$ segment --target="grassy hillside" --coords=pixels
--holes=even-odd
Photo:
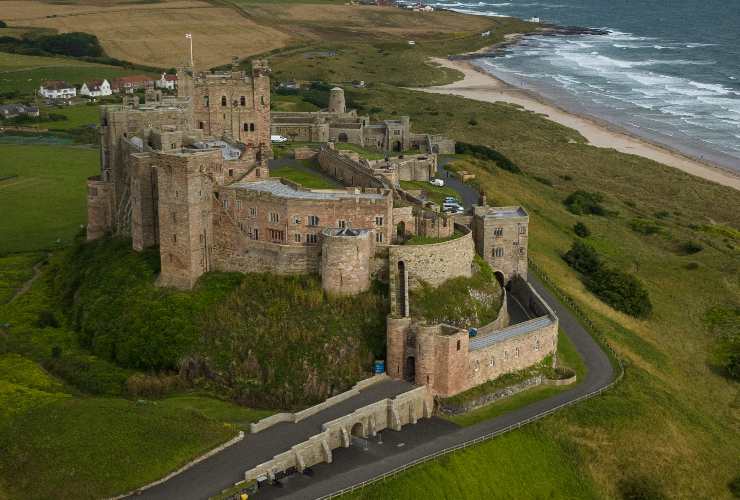
[[[328,299],[324,294],[318,278],[311,276],[278,276],[267,274],[209,273],[201,279],[194,290],[185,292],[155,287],[154,281],[159,270],[159,257],[156,251],[137,253],[131,250],[130,241],[111,239],[77,245],[57,261],[52,271],[56,301],[69,327],[75,330],[80,344],[97,356],[130,369],[163,370],[183,370],[205,387],[211,387],[224,395],[252,405],[287,408],[315,402],[346,388],[369,373],[373,358],[383,353],[387,302],[382,291],[375,289],[355,297]]]
[[[0,253],[36,250],[57,247],[61,244],[69,244],[86,220],[86,178],[97,173],[99,154],[97,150],[90,148],[39,145],[35,146],[3,145],[0,157],[0,178],[10,177],[0,181],[0,212],[3,216],[0,220]]]
[[[41,323],[44,313],[53,310],[47,282],[43,278],[36,281],[30,290],[9,303],[0,304],[0,324],[10,323],[9,327],[0,327],[0,450],[0,498],[96,498],[113,496],[159,478],[206,451],[231,438],[239,429],[271,413],[243,408],[197,393],[188,392],[153,401],[137,398],[133,400],[120,398],[126,378],[133,372],[122,370],[81,350],[77,345],[72,332],[49,321]],[[14,268],[18,276],[29,276],[36,258],[2,258],[3,269]]]

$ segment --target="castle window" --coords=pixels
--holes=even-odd
[[[346,228],[347,225],[345,220],[338,220],[337,223],[337,227],[340,228]]]
[[[202,243],[204,240],[204,236],[205,235],[201,234],[199,236],[199,241]]]
[[[223,207],[224,209],[228,209],[229,206],[228,199],[224,199],[223,202]]]
[[[314,233],[312,234],[307,234],[306,237],[306,242],[310,244],[314,244],[318,243],[318,235]]]
[[[522,258],[525,254],[525,248],[523,247],[519,247],[518,250],[519,256],[522,256]]]
[[[269,217],[269,222],[272,223],[279,223],[279,214],[275,212],[270,212]]]
[[[269,229],[269,233],[271,241],[278,243],[282,243],[284,240],[284,232],[279,230]]]
[[[173,243],[177,243],[177,235],[175,234],[173,234]]]
[[[521,348],[517,347],[515,349],[515,357],[518,358],[520,354],[520,349]]]
[[[204,130],[204,125],[205,125],[203,121],[199,121],[198,128],[202,130],[203,128]]]
[[[400,130],[394,130],[393,133],[393,135],[397,135],[396,136],[400,135]]]
[[[221,99],[221,106],[223,107],[227,106],[227,98],[224,96],[222,96]]]
[[[509,359],[509,355],[508,351],[504,351],[504,360],[508,360]]]
[[[241,200],[236,200],[236,207],[237,209],[241,209],[241,204],[242,204]],[[231,172],[230,170],[230,174],[231,176]]]
[[[301,224],[302,220],[300,216],[293,216],[293,224]]]
[[[252,132],[256,131],[255,130],[255,125],[254,123],[250,123],[249,126],[249,130]]]
[[[538,339],[536,339],[534,348],[536,352],[540,350],[540,340]]]
[[[177,219],[176,214],[174,211],[172,214],[171,212],[172,223],[177,223]]]
[[[318,226],[319,224],[319,217],[317,216],[312,215],[308,216],[308,225],[311,226]]]
[[[503,236],[503,228],[501,227],[496,227],[494,230],[494,235],[495,237],[499,237]]]
[[[493,367],[495,364],[495,360],[493,356],[490,358],[489,365],[491,367]]]
[[[526,234],[526,226],[522,225],[520,225],[519,228],[519,234],[523,235]]]
[[[175,197],[176,199],[179,198],[179,191],[176,190],[175,193]]]
[[[245,96],[241,96],[240,99],[240,104],[241,106],[245,106],[246,104],[246,100]]]
[[[376,226],[383,226],[384,222],[384,220],[382,216],[376,216],[375,218],[375,222]]]
[[[209,96],[205,96],[204,95],[203,100],[204,107],[209,107]]]
[[[233,177],[234,171],[233,169],[229,169],[228,172],[229,177]]]
[[[264,96],[260,96],[260,104],[264,106],[265,104]]]
[[[504,248],[502,247],[495,247],[493,253],[495,258],[496,257],[503,257],[504,255]]]
[[[475,363],[474,371],[477,372],[478,372],[480,368],[480,364],[479,360],[476,360]]]
[[[254,240],[259,240],[259,229],[255,228],[253,231],[253,234],[251,235]]]
[[[458,338],[456,346],[457,351],[460,351],[461,347],[461,342]]]
[[[375,234],[375,241],[378,243],[382,243],[383,241],[383,233],[379,232]]]
[[[257,211],[256,207],[250,207],[249,210],[249,214],[251,217],[255,217],[257,213]]]
[[[249,131],[249,124],[245,122],[243,125],[243,130],[245,131]]]
[[[299,233],[295,233],[294,236],[294,242],[299,243],[301,242],[301,234]]]

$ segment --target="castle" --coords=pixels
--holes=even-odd
[[[346,108],[342,88],[331,89],[329,109],[312,113],[270,113],[270,71],[266,61],[257,60],[248,74],[233,65],[230,71],[197,73],[187,67],[178,71],[178,95],[166,96],[160,91],[147,91],[144,101],[127,95],[121,105],[101,107],[101,174],[88,180],[88,241],[110,234],[129,235],[135,251],[158,246],[161,260],[160,286],[191,289],[201,275],[209,271],[270,272],[287,274],[318,273],[327,295],[352,295],[369,289],[374,279],[388,283],[392,309],[387,322],[387,373],[430,388],[434,394],[447,397],[504,374],[536,364],[556,353],[558,319],[526,282],[529,214],[521,207],[488,207],[483,200],[465,214],[447,215],[435,204],[401,188],[399,180],[428,180],[437,173],[437,152],[454,152],[454,142],[439,136],[411,133],[408,117],[376,124]],[[430,325],[410,316],[409,293],[424,282],[436,286],[451,278],[472,276],[476,252],[490,264],[504,289],[505,298],[496,321],[477,330],[477,336],[449,325]],[[270,175],[271,135],[275,133],[321,144],[318,148],[295,152],[316,159],[323,172],[345,186],[341,189],[313,189]],[[383,160],[368,160],[340,148],[344,142],[387,153]],[[404,244],[412,235],[436,239],[436,243],[418,245]],[[513,315],[510,304],[515,304],[519,312]]]

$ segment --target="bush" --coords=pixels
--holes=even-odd
[[[661,489],[660,485],[650,478],[642,476],[637,476],[624,479],[619,482],[618,487],[620,495],[623,500],[662,500],[667,498]]]
[[[0,20],[0,28],[6,28],[7,26],[7,25],[4,21]]]
[[[629,224],[631,229],[636,232],[641,234],[648,235],[658,234],[663,228],[659,225],[649,220],[645,219],[641,219],[632,219]]]
[[[591,246],[579,241],[575,241],[570,250],[563,255],[563,259],[573,268],[580,273],[587,275],[597,272],[601,266],[601,260],[597,252]]]
[[[662,219],[666,219],[670,217],[670,212],[666,211],[659,211],[654,214],[656,218]]]
[[[577,222],[574,226],[573,230],[576,235],[582,238],[584,238],[590,236],[591,232],[585,224],[581,222]]]
[[[481,145],[477,145],[461,142],[457,142],[455,146],[455,152],[458,154],[469,154],[479,158],[493,161],[501,169],[517,174],[521,174],[522,170],[509,159],[505,156],[497,151],[489,147]]]
[[[688,263],[684,266],[685,269],[690,270],[695,270],[699,268],[700,266],[698,262],[693,261]]]
[[[710,362],[727,376],[740,381],[740,307],[734,307],[714,307],[708,311],[705,318],[709,331],[714,337],[714,342],[710,356]]]
[[[638,318],[646,318],[652,311],[652,305],[647,291],[638,279],[631,275],[619,270],[601,268],[585,280],[586,287],[604,302],[615,309]]]
[[[538,176],[532,176],[533,179],[540,183],[551,187],[555,184],[549,179],[544,177]]]
[[[154,375],[149,375],[141,373],[137,373],[126,379],[126,391],[129,396],[137,398],[143,397],[148,398],[158,398],[174,391],[182,388],[184,384],[182,380],[179,376],[162,374]]]
[[[589,214],[602,216],[606,215],[606,211],[600,203],[603,201],[603,196],[599,193],[593,193],[581,190],[577,190],[569,195],[564,201],[564,203],[569,211],[577,215],[587,215]]]
[[[733,496],[736,498],[740,498],[740,475],[738,475],[728,484],[728,488]]]
[[[36,322],[36,326],[40,328],[46,328],[48,327],[55,328],[59,326],[59,324],[53,312],[48,310],[43,310],[39,312],[37,321]]]
[[[468,120],[468,124],[472,126],[477,126],[478,124],[478,123],[477,119],[473,116]]]
[[[105,54],[96,36],[87,33],[77,32],[72,32],[38,38],[35,41],[36,45],[43,50],[50,53],[70,56],[75,57],[100,57]]]
[[[703,250],[703,246],[698,243],[692,241],[688,241],[680,245],[679,248],[680,252],[685,255],[690,255],[695,254]]]

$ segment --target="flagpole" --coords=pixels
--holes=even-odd
[[[194,65],[193,56],[193,45],[192,34],[188,33],[184,36],[189,40],[190,50],[190,66],[192,69]]]

